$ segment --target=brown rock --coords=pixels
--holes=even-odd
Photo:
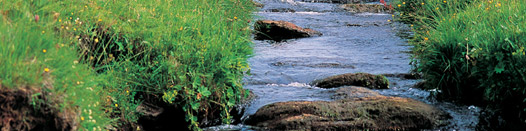
[[[349,86],[347,87],[343,87],[339,88],[335,91],[335,95],[332,98],[336,100],[343,99],[359,98],[368,97],[373,97],[382,96],[377,92],[363,87]]]
[[[312,85],[322,88],[331,88],[343,86],[358,86],[367,87],[373,89],[388,89],[389,87],[389,83],[388,79],[381,75],[374,75],[366,73],[347,73],[349,74],[345,74],[333,76],[321,80],[317,80],[313,82],[312,81]]]
[[[283,102],[267,105],[261,108],[253,115],[246,120],[245,124],[261,127],[271,130],[363,130],[367,129],[378,130],[394,130],[431,129],[445,124],[448,114],[422,102],[408,98],[392,97],[383,96],[373,93],[369,89],[354,87],[348,87],[343,90],[353,90],[355,92],[360,92],[374,95],[362,97],[351,97],[330,102],[325,101],[303,102]]]
[[[319,32],[311,29],[306,28],[302,28],[292,23],[284,21],[259,20],[255,24],[255,39],[258,40],[271,40],[280,41],[286,39],[301,38],[315,36],[319,36],[323,35]]]

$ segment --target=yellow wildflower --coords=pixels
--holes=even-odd
[[[444,0],[443,2],[446,3],[448,2]]]
[[[46,31],[42,31],[42,34],[46,33],[44,32]]]
[[[103,20],[99,18],[98,21],[101,22]]]
[[[48,68],[44,68],[45,73],[46,72],[49,72],[51,70]]]
[[[118,104],[115,104],[115,107],[118,107]]]
[[[407,3],[405,2],[401,3],[405,5]]]
[[[43,49],[42,52],[45,53],[48,51],[45,49]]]
[[[424,39],[425,41],[429,40],[426,36]]]
[[[97,43],[99,42],[98,38],[95,38],[94,42]]]
[[[237,20],[239,18],[235,17],[233,18]]]
[[[401,7],[401,5],[399,4],[396,6]]]
[[[422,5],[426,4],[422,2],[421,5]]]
[[[60,22],[63,20],[59,19],[59,23]]]
[[[84,117],[81,117],[82,122],[84,119],[85,121]]]

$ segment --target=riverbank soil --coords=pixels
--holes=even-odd
[[[76,130],[74,120],[76,119],[70,116],[74,116],[74,113],[69,111],[61,111],[47,104],[57,104],[54,102],[43,103],[38,103],[32,102],[33,97],[38,97],[41,101],[52,100],[47,98],[43,95],[36,96],[33,94],[43,94],[44,92],[37,88],[31,87],[22,87],[15,89],[3,88],[0,85],[0,130],[4,131],[15,130]]]

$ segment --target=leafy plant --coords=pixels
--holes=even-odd
[[[0,0],[0,12],[2,17],[0,58],[2,66],[0,84],[14,88],[25,85],[34,85],[41,88],[45,82],[54,83],[53,94],[64,95],[63,102],[56,106],[63,110],[74,110],[82,113],[75,115],[80,129],[117,129],[134,128],[140,115],[135,109],[143,102],[152,99],[162,100],[185,111],[186,120],[190,123],[189,128],[193,130],[200,130],[201,120],[208,118],[219,118],[226,123],[230,122],[230,109],[248,93],[242,88],[241,79],[249,69],[247,61],[252,52],[250,37],[250,21],[255,8],[251,0],[227,0],[215,1],[199,0],[195,1],[175,0],[142,1],[94,0],[79,1],[49,0],[24,1],[12,0]],[[23,64],[35,59],[35,63]],[[49,79],[41,74],[50,74]]]
[[[412,24],[415,32],[415,38],[410,42],[414,46],[414,63],[416,71],[421,72],[428,83],[426,84],[428,89],[437,89],[441,91],[436,95],[440,98],[459,101],[471,104],[476,103],[498,108],[504,112],[509,119],[525,124],[526,117],[520,114],[526,113],[526,81],[524,77],[526,69],[523,65],[525,60],[524,51],[526,33],[524,33],[526,18],[520,14],[526,13],[525,1],[517,0],[451,0],[447,1],[441,0],[424,1],[420,0],[401,0],[394,3],[403,4],[395,8],[408,17],[397,16],[400,20]]]

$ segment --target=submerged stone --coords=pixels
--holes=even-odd
[[[323,79],[312,82],[312,85],[322,88],[333,88],[343,86],[358,86],[367,87],[373,89],[388,89],[389,87],[389,80],[383,76],[381,75],[376,75],[365,73],[346,73],[348,74],[344,74],[333,76]]]

